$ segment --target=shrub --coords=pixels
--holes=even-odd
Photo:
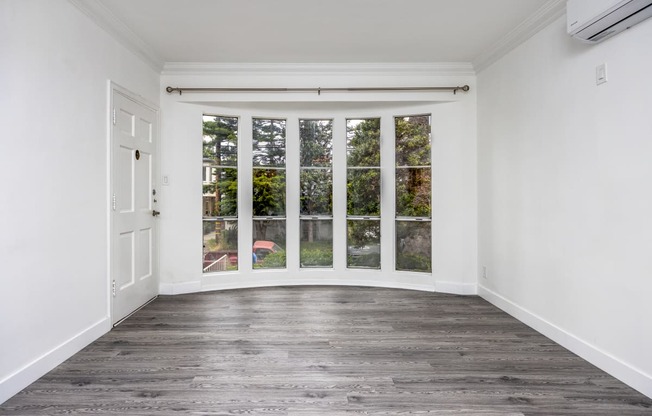
[[[269,254],[259,263],[261,267],[270,268],[282,268],[286,267],[286,253],[283,251],[279,252]]]
[[[373,253],[358,256],[354,256],[348,255],[348,266],[351,267],[376,268],[380,267],[380,253]]]
[[[431,263],[430,258],[420,255],[411,254],[403,253],[399,253],[397,257],[397,263],[396,268],[399,270],[409,271],[430,272],[431,270]]]
[[[326,249],[315,248],[311,249],[305,249],[301,250],[300,255],[300,262],[302,266],[307,267],[332,267],[333,263],[333,253],[331,249]]]

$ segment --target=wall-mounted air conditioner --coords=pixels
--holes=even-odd
[[[652,0],[567,0],[567,29],[569,34],[576,38],[589,43],[597,43],[622,31],[652,16]]]

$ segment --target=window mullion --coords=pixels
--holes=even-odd
[[[395,206],[394,202],[396,193],[394,184],[395,176],[395,158],[393,141],[395,136],[395,129],[393,117],[389,116],[381,117],[381,216],[380,220],[381,236],[381,270],[387,272],[394,270],[395,258]]]

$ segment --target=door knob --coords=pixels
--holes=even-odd
[[[153,210],[152,213],[153,216],[156,217],[160,215],[160,212],[156,210]]]

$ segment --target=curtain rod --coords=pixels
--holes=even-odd
[[[323,88],[319,87],[315,88],[195,88],[175,87],[167,86],[166,91],[170,94],[178,91],[180,95],[184,92],[317,92],[318,96],[323,92],[372,92],[395,91],[452,91],[455,95],[458,90],[466,92],[471,89],[467,84],[463,86],[431,87],[367,87],[337,88],[329,87]]]

